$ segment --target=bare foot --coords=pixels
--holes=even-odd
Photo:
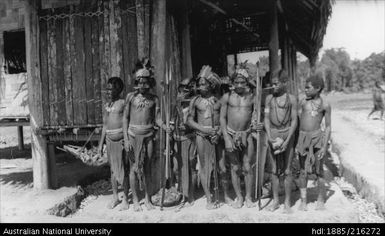
[[[122,211],[130,209],[129,208],[129,203],[127,201],[123,201],[121,207],[120,205],[119,211]]]
[[[217,205],[212,202],[208,202],[206,205],[206,209],[209,210],[217,209],[219,207]]]
[[[285,204],[284,207],[283,213],[288,214],[294,213],[293,212],[293,211],[290,206],[291,205]]]
[[[229,197],[225,197],[224,201],[225,199],[225,204],[232,206],[231,205],[235,202]]]
[[[149,210],[154,210],[155,208],[153,204],[149,201],[145,201],[145,205],[147,209],[147,210],[151,211]]]
[[[272,205],[270,205],[267,209],[267,210],[272,212],[278,209],[279,207],[280,206],[278,201],[273,201]]]
[[[315,210],[326,210],[325,206],[323,201],[317,201],[316,205]]]
[[[300,206],[299,206],[298,210],[303,211],[307,211],[307,205],[306,201],[301,200]]]
[[[233,208],[238,209],[242,208],[243,204],[243,198],[236,198],[232,205]]]
[[[107,206],[108,209],[112,209],[116,207],[120,202],[118,199],[115,199],[111,201]]]
[[[180,211],[184,208],[187,208],[193,206],[194,202],[189,202],[186,200],[187,201],[183,201],[178,207],[175,211],[175,212],[179,212]]]
[[[134,201],[134,211],[137,212],[141,212],[142,210],[142,209],[139,203],[137,202],[135,203]]]
[[[249,198],[247,198],[245,199],[246,205],[247,208],[251,208],[256,207],[256,204],[252,202],[253,201]]]
[[[195,200],[193,199],[190,201],[188,201],[188,204],[191,206],[193,206],[195,202]]]

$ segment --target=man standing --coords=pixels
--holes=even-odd
[[[241,192],[240,175],[243,174],[245,178],[246,192],[246,197],[245,202],[247,207],[254,207],[255,205],[252,201],[251,197],[253,178],[251,166],[251,162],[254,151],[254,141],[253,141],[251,125],[255,102],[255,96],[251,91],[250,79],[248,73],[245,69],[237,69],[232,79],[233,91],[225,94],[224,95],[221,100],[222,107],[221,105],[220,121],[226,149],[231,165],[231,175],[233,187],[237,196],[236,201],[232,204],[234,208],[239,208],[243,207],[244,199]],[[262,126],[259,127],[261,130]]]
[[[200,177],[207,201],[206,209],[216,209],[218,206],[212,202],[210,190],[210,184],[211,174],[216,168],[218,162],[219,166],[221,180],[224,191],[225,202],[230,204],[231,200],[228,195],[228,187],[226,171],[223,140],[221,140],[221,132],[219,118],[220,108],[221,106],[219,97],[217,96],[220,83],[219,76],[212,72],[210,66],[203,66],[198,77],[198,88],[200,95],[196,96],[190,103],[188,119],[187,123],[196,133],[196,141],[200,165]],[[215,180],[215,188],[218,188],[218,182]],[[216,175],[218,173],[214,173],[214,179],[217,180]],[[216,193],[220,190],[215,189]]]
[[[271,173],[273,196],[273,202],[270,208],[271,212],[279,208],[279,177],[283,175],[285,176],[284,184],[285,188],[285,198],[284,209],[285,213],[291,213],[290,202],[292,178],[291,164],[294,152],[294,137],[293,135],[297,126],[297,102],[295,96],[288,93],[287,88],[288,76],[284,70],[280,70],[278,77],[274,76],[272,79],[273,94],[266,97],[265,106],[265,117],[264,122],[270,150],[269,157],[271,165]]]
[[[151,164],[154,148],[154,136],[155,132],[154,127],[155,121],[159,127],[166,129],[164,124],[162,123],[160,113],[159,100],[157,96],[150,93],[150,89],[155,86],[155,81],[150,72],[150,71],[144,64],[142,68],[136,71],[135,78],[136,91],[128,94],[126,99],[126,103],[123,116],[124,144],[130,163],[130,185],[132,192],[134,211],[142,211],[138,198],[136,184],[138,179],[141,190],[144,186],[145,196],[145,205],[148,210],[155,209],[151,202],[151,198],[149,194],[149,189],[151,174]]]
[[[324,80],[318,75],[312,75],[306,80],[305,91],[307,97],[300,102],[300,131],[298,139],[297,150],[299,154],[300,170],[300,182],[301,202],[299,210],[307,211],[307,178],[308,174],[315,174],[317,178],[318,194],[316,210],[320,210],[324,209],[325,193],[325,182],[323,174],[323,168],[324,158],[327,150],[328,142],[330,138],[331,130],[331,105],[326,101],[324,101],[320,95],[324,87]],[[321,123],[325,117],[325,131],[321,131]]]

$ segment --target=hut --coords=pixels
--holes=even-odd
[[[0,87],[0,127],[9,126],[17,126],[18,134],[19,149],[24,149],[23,132],[23,126],[29,126],[29,121],[28,98],[27,89],[25,47],[24,18],[24,4],[22,0],[16,0],[12,1],[4,1],[0,2]]]
[[[281,66],[289,71],[291,90],[295,93],[298,86],[296,76],[296,51],[306,55],[313,66],[321,46],[331,9],[331,0],[224,0],[220,1],[204,0],[41,0],[25,0],[25,13],[26,57],[32,148],[34,187],[39,189],[54,188],[58,186],[55,174],[55,159],[54,152],[55,142],[69,140],[85,140],[102,126],[102,106],[105,99],[103,89],[108,78],[112,76],[119,76],[124,79],[127,92],[132,90],[133,84],[132,72],[136,59],[149,56],[155,69],[155,77],[157,81],[156,93],[161,94],[161,82],[164,77],[167,65],[171,65],[174,87],[182,78],[196,75],[203,64],[210,64],[218,74],[227,74],[227,55],[260,50],[269,50],[270,71],[274,71]],[[281,49],[281,61],[277,54]]]

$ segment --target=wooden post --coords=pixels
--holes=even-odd
[[[19,150],[24,150],[24,146],[23,133],[23,126],[19,126],[17,127],[18,131],[18,146]]]
[[[181,49],[182,59],[182,77],[184,78],[191,77],[193,76],[192,65],[191,50],[190,29],[188,14],[187,3],[186,1],[182,9],[183,12],[182,17],[182,21],[181,36],[182,40],[181,45],[182,45]]]
[[[34,188],[39,189],[48,189],[49,187],[48,164],[47,163],[48,159],[46,138],[36,133],[37,128],[43,126],[43,119],[42,115],[43,113],[42,104],[40,72],[39,55],[39,28],[37,11],[40,5],[40,0],[30,0],[28,1],[24,1],[25,5],[25,22],[26,44],[27,79],[28,87],[28,96],[30,115],[31,137],[31,145],[33,164],[33,178]]]
[[[49,157],[48,162],[49,174],[48,172],[49,180],[49,187],[53,189],[55,189],[58,187],[56,165],[55,145],[55,143],[53,142],[49,142],[48,145],[48,155]]]
[[[303,86],[303,85],[299,83],[297,75],[297,52],[294,46],[295,45],[291,45],[292,57],[292,74],[294,82],[294,86],[295,88],[294,93],[297,97],[298,96],[298,92],[299,86]]]
[[[270,30],[269,51],[269,58],[270,72],[272,76],[276,73],[278,72],[279,66],[279,59],[278,55],[279,45],[278,24],[277,8],[277,4],[276,0],[271,0],[270,22]]]
[[[152,45],[151,52],[151,60],[154,66],[155,70],[155,78],[157,81],[157,85],[156,90],[157,94],[161,94],[161,90],[160,83],[163,79],[165,75],[166,57],[166,43],[171,43],[166,41],[166,0],[154,0],[153,3],[152,33],[151,38]]]

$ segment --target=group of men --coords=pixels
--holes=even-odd
[[[107,96],[108,102],[105,107],[104,124],[99,147],[100,152],[105,141],[111,170],[111,180],[114,200],[107,206],[112,209],[120,203],[118,196],[118,183],[123,186],[124,193],[121,210],[129,208],[128,189],[131,188],[134,211],[142,211],[138,197],[137,183],[145,193],[144,204],[148,210],[154,209],[149,190],[151,182],[151,165],[154,154],[156,126],[165,131],[172,139],[171,146],[177,165],[177,177],[178,187],[183,195],[183,204],[193,204],[195,189],[199,178],[207,201],[206,209],[214,209],[219,207],[218,185],[222,186],[224,202],[235,208],[256,206],[252,199],[253,179],[253,169],[257,132],[266,132],[269,148],[270,173],[272,182],[273,202],[268,209],[273,211],[279,208],[278,190],[280,176],[285,176],[285,199],[284,210],[289,213],[291,209],[290,203],[291,187],[293,180],[291,166],[295,148],[297,150],[301,168],[300,179],[301,203],[300,210],[306,210],[307,198],[307,174],[316,174],[319,190],[317,209],[323,209],[325,190],[323,175],[323,160],[330,135],[330,105],[319,96],[324,86],[322,77],[314,75],[308,78],[305,88],[306,98],[297,103],[297,98],[287,92],[288,76],[284,70],[271,74],[273,93],[265,98],[264,123],[257,122],[256,112],[258,103],[255,92],[256,79],[251,77],[246,68],[238,68],[232,76],[229,87],[224,88],[221,78],[208,66],[203,66],[196,79],[191,78],[182,80],[179,85],[175,111],[171,120],[173,125],[165,124],[160,111],[160,99],[150,91],[156,85],[150,69],[145,64],[135,72],[135,91],[128,94],[125,99],[120,99],[120,94],[123,90],[123,81],[117,77],[109,78],[107,85]],[[230,184],[229,173],[236,198],[232,200],[229,193]],[[243,196],[241,186],[242,178],[245,184],[245,196]],[[321,132],[321,124],[325,117],[325,130]],[[212,182],[214,182],[214,200],[212,196]]]

